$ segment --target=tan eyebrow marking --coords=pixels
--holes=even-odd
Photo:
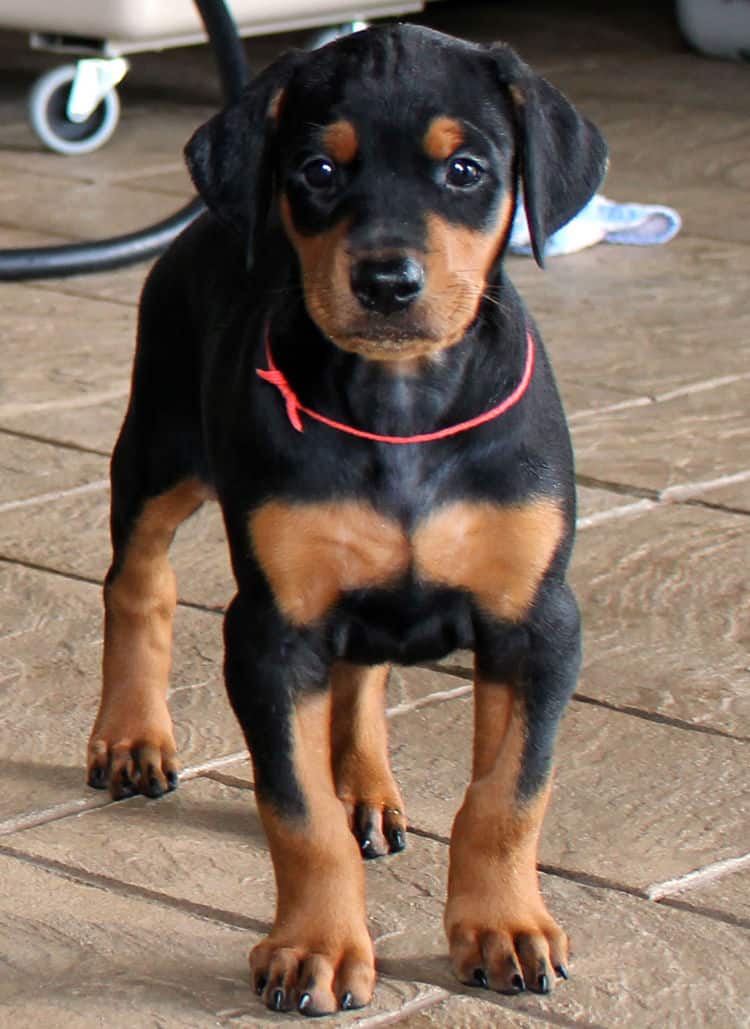
[[[465,139],[463,128],[457,120],[443,116],[433,118],[422,142],[427,155],[436,160],[445,160],[461,146]]]
[[[337,163],[348,164],[352,162],[358,153],[358,139],[356,129],[350,121],[340,120],[326,127],[323,134],[323,144],[327,152]]]

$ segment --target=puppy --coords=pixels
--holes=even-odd
[[[503,258],[521,187],[536,260],[542,263],[545,240],[589,201],[605,170],[606,147],[597,129],[505,46],[475,46],[417,26],[375,27],[312,52],[286,54],[261,74],[237,102],[200,128],[187,146],[187,164],[209,211],[182,235],[153,269],[143,292],[131,400],[112,461],[112,564],[107,577],[103,696],[89,746],[89,783],[120,797],[139,791],[154,798],[177,785],[177,760],[166,696],[176,589],[167,554],[175,530],[209,497],[222,507],[237,587],[225,618],[226,689],[252,755],[257,801],[273,859],[278,895],[274,929],[250,954],[252,982],[269,1008],[321,1014],[368,1004],[375,981],[373,946],[367,929],[362,859],[403,849],[408,822],[388,761],[384,699],[389,664],[434,661],[461,647],[475,652],[475,728],[472,779],[453,826],[445,923],[453,968],[461,981],[505,992],[546,991],[567,974],[568,942],[541,899],[536,868],[537,843],[549,793],[555,731],[580,667],[579,614],[566,579],[575,521],[573,462],[563,411],[539,334],[504,271]]]

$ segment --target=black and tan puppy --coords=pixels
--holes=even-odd
[[[502,268],[503,255],[521,186],[538,261],[547,236],[571,218],[594,193],[605,168],[605,146],[597,130],[504,46],[477,47],[415,26],[375,27],[314,52],[288,54],[266,70],[234,105],[200,128],[187,147],[189,169],[210,211],[182,236],[154,268],[143,295],[131,401],[112,462],[113,563],[107,578],[103,698],[89,746],[89,782],[119,797],[138,791],[155,797],[177,785],[175,746],[166,700],[175,587],[167,552],[177,526],[211,496],[223,510],[238,589],[225,620],[227,690],[252,754],[258,805],[270,845],[278,891],[276,924],[250,956],[253,982],[269,1007],[318,1014],[368,1003],[375,979],[361,859],[404,848],[406,824],[402,800],[388,765],[384,697],[389,664],[439,659],[456,648],[474,648],[476,719],[472,779],[452,831],[446,924],[453,966],[460,980],[507,992],[548,990],[566,971],[567,937],[547,912],[538,888],[535,851],[549,791],[554,737],[579,666],[579,615],[565,576],[574,532],[574,478],[569,438],[551,371],[534,325]]]

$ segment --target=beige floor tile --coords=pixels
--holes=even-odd
[[[540,861],[578,875],[599,877],[639,890],[750,850],[750,787],[743,776],[746,747],[734,741],[666,726],[574,701],[563,720],[557,751],[557,773],[550,808],[546,818]],[[404,798],[411,826],[447,839],[470,774],[473,707],[469,689],[464,694],[440,703],[392,715],[389,730],[393,768]],[[249,782],[252,773],[244,762],[216,773]],[[445,687],[460,690],[461,680],[445,675]]]
[[[746,246],[737,243],[689,238],[686,234],[663,247],[647,248],[601,245],[565,257],[551,258],[543,275],[530,262],[513,262],[510,274],[538,323],[560,380],[596,389],[605,387],[639,396],[656,396],[688,385],[747,372],[746,340],[750,335],[750,317],[743,290],[736,285],[735,273],[747,263]]]
[[[17,559],[68,574],[98,581],[102,581],[111,561],[109,529],[109,488],[105,481],[96,491],[60,497],[53,502],[35,505],[4,513],[0,510],[0,536],[4,553]],[[171,551],[171,559],[177,575],[179,595],[181,599],[197,605],[220,608],[226,605],[233,595],[235,589],[228,556],[228,548],[218,505],[208,502],[200,511],[184,524]],[[84,456],[72,453],[68,460],[82,463]],[[105,461],[101,479],[108,481],[108,470]]]
[[[0,222],[11,227],[30,228],[76,239],[104,238],[121,233],[128,233],[152,224],[173,214],[177,205],[172,198],[160,194],[133,190],[114,182],[93,180],[81,181],[42,175],[27,171],[20,175],[19,169],[0,165],[0,189],[2,197]]]
[[[709,918],[664,907],[606,889],[583,887],[555,876],[544,875],[542,886],[552,911],[570,931],[574,944],[573,977],[547,1000],[528,995],[514,1000],[457,986],[449,969],[441,923],[447,864],[447,847],[431,840],[411,836],[407,853],[367,864],[369,914],[384,987],[400,988],[399,1005],[424,995],[417,991],[434,988],[478,1000],[477,1011],[497,1019],[530,1016],[560,1025],[560,1019],[583,1020],[589,1025],[663,1025],[667,1013],[678,1019],[693,1008],[710,1026],[736,1025],[743,1002],[733,984],[750,951],[746,939],[736,939],[736,929]],[[264,928],[273,913],[273,883],[270,865],[250,794],[207,780],[193,780],[175,794],[156,803],[138,799],[23,832],[9,841],[36,859],[96,877],[100,885],[123,882],[140,895],[154,890],[166,906],[194,904],[202,916]],[[726,958],[706,977],[703,965],[716,947],[726,948]],[[247,939],[235,936],[234,948],[243,949]],[[649,956],[648,972],[643,969],[644,947]],[[411,995],[399,984],[412,983]],[[471,1010],[466,999],[458,1007]]]
[[[25,437],[97,454],[106,459],[110,457],[122,423],[128,400],[127,387],[117,387],[108,392],[112,399],[100,401],[96,395],[80,399],[40,402],[41,410],[34,410],[34,404],[27,405],[24,413],[12,415],[0,421],[0,432],[21,438]]]
[[[750,954],[748,938],[733,926],[609,891],[589,888],[550,876],[542,876],[542,887],[553,913],[570,932],[573,949],[570,980],[544,999],[528,994],[511,999],[488,992],[465,988],[460,992],[480,1001],[475,1011],[487,1014],[486,1021],[466,1021],[468,1026],[504,1024],[504,1017],[525,1017],[546,1020],[553,1025],[661,1029],[665,1026],[709,1026],[721,1029],[747,1026],[743,968]],[[434,931],[415,931],[382,942],[379,965],[384,973],[456,992],[456,986],[444,955],[444,945]],[[465,1001],[467,1013],[473,1009]]]
[[[684,909],[691,909],[703,913],[707,912],[718,915],[731,923],[735,923],[747,930],[750,926],[750,862],[747,855],[743,855],[742,867],[735,871],[727,869],[715,879],[708,879],[703,883],[686,884],[686,888],[679,890],[669,888],[678,884],[671,884],[663,891],[669,903]]]
[[[747,415],[750,405],[750,376],[717,388],[699,391],[657,403],[600,414],[574,422],[573,435],[577,468],[581,474],[607,482],[615,482],[657,491],[703,483],[719,485],[723,477],[750,470],[750,426]],[[750,484],[745,484],[746,493],[750,499]]]
[[[580,532],[573,560],[572,578],[584,616],[585,660],[581,692],[618,706],[632,705],[644,710],[747,737],[750,701],[747,643],[750,630],[746,588],[747,517],[682,505],[661,507],[641,516],[601,524]]]
[[[79,1027],[123,1025],[175,1029],[221,1025],[272,1026],[309,1023],[302,1016],[280,1016],[265,1009],[250,989],[246,952],[262,935],[265,927],[258,919],[249,919],[241,929],[199,912],[200,918],[177,905],[159,904],[101,884],[98,889],[44,870],[0,854],[0,874],[14,883],[13,894],[0,893],[0,938],[9,942],[0,995],[4,1019],[17,1026],[43,1024]],[[420,995],[419,985],[381,979],[369,1015],[392,1013]],[[356,1014],[338,1015],[325,1021],[332,1026],[355,1024]]]
[[[395,1024],[413,1029],[433,1029],[437,1027],[455,1029],[486,1029],[491,1026],[501,1029],[544,1029],[555,1024],[536,1015],[532,1017],[510,1010],[510,1003],[507,1008],[500,1008],[498,1004],[482,999],[480,994],[468,996],[453,996],[436,1002],[429,998],[426,1006],[415,1013],[408,1012]]]
[[[188,106],[152,98],[145,103],[128,101],[122,104],[121,120],[112,139],[101,149],[85,155],[60,155],[45,149],[24,120],[19,120],[10,130],[0,157],[0,182],[10,178],[13,172],[32,176],[31,184],[27,184],[25,192],[43,197],[44,181],[58,182],[61,190],[67,182],[71,198],[77,195],[75,185],[127,182],[156,174],[160,171],[171,175],[184,167],[183,147],[196,128],[215,113],[215,108],[207,104]],[[0,221],[17,223],[16,218],[10,219],[6,215],[14,210],[5,200],[0,206]],[[182,193],[186,201],[189,197],[191,188],[185,174]],[[102,224],[95,226],[101,236],[109,221],[105,218]]]
[[[4,626],[0,646],[0,749],[3,771],[3,788],[0,792],[0,819],[9,819],[62,803],[92,802],[102,796],[84,786],[85,746],[96,712],[100,688],[101,635],[101,592],[95,586],[0,563],[0,625]],[[181,761],[188,766],[229,753],[244,751],[244,742],[225,695],[222,677],[221,619],[215,615],[181,608],[176,616],[171,706]]]
[[[86,489],[91,484],[107,478],[107,460],[99,455],[77,453],[30,439],[22,438],[0,430],[0,522],[17,514],[22,522],[27,508],[27,502],[40,495],[52,494],[71,489]],[[0,551],[7,553],[8,538],[0,529]],[[41,528],[42,537],[38,542],[39,546],[46,546],[47,529]],[[15,509],[15,505],[24,505]]]
[[[98,804],[106,798],[84,786],[85,748],[99,699],[102,625],[100,590],[94,586],[0,562],[0,757],[5,788],[0,796],[0,833],[11,830],[15,819],[37,819],[39,812],[58,805]],[[245,753],[245,741],[224,693],[222,623],[220,615],[180,607],[176,614],[170,701],[180,759],[186,768],[229,754]],[[467,690],[465,682],[424,668],[394,671],[389,697],[389,706],[402,712],[430,702],[434,694]]]
[[[0,399],[0,419],[4,420],[24,414],[88,404],[95,398],[99,401],[109,400],[115,392],[120,397],[129,387],[136,313],[131,306],[92,300],[37,288],[32,285],[11,284],[3,290],[3,331],[4,387]]]

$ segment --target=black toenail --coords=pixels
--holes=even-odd
[[[267,984],[267,979],[265,975],[261,975],[256,979],[255,988],[256,992],[258,995],[262,994]]]
[[[276,989],[273,995],[272,1004],[273,1008],[277,1011],[281,1011],[282,1009],[284,998],[284,992],[280,989]]]
[[[556,967],[555,971],[559,977],[565,980],[569,980],[569,974],[567,969],[565,965],[561,964]]]
[[[481,968],[476,968],[473,973],[473,980],[476,985],[487,990],[488,986],[488,980],[485,971]]]
[[[300,999],[298,1006],[298,1010],[303,1013],[309,1005],[311,1001],[311,995],[308,993],[304,993]]]
[[[353,1004],[353,997],[351,992],[347,991],[343,996],[341,1002],[341,1010],[348,1010],[352,1008]]]
[[[401,829],[395,829],[388,834],[388,836],[391,852],[394,853],[404,850],[406,845],[405,834]]]
[[[360,847],[362,855],[366,860],[375,859],[380,855],[368,837],[361,843]]]
[[[548,993],[550,989],[549,984],[548,978],[546,974],[541,974],[538,979],[538,988],[540,993],[544,994]]]
[[[522,976],[517,974],[512,977],[511,984],[518,992],[522,992],[526,989],[525,982]]]

